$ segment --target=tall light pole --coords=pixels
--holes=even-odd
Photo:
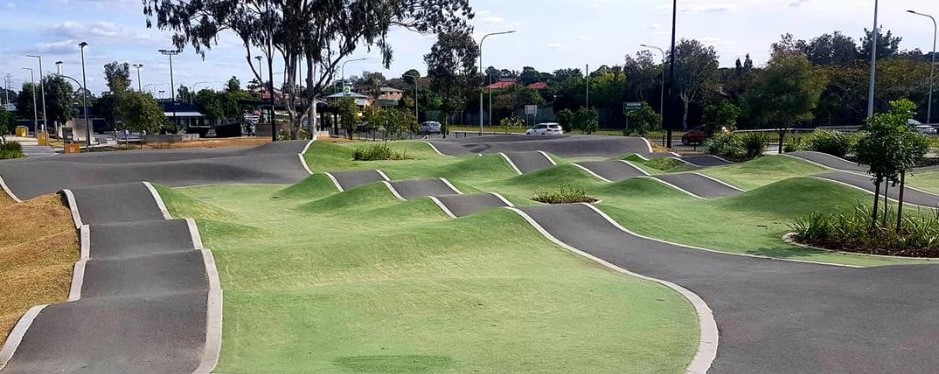
[[[42,100],[42,114],[43,112],[42,131],[45,132],[46,130],[46,123],[48,120],[46,108],[46,101],[45,96],[43,75],[42,64],[42,57],[38,55],[27,55],[27,57],[37,58],[39,62],[39,72],[40,84]]]
[[[175,87],[173,69],[173,56],[177,55],[182,51],[178,50],[168,50],[162,49],[158,52],[169,57],[170,77],[170,84],[171,102],[173,117],[174,126],[174,130],[178,132],[179,123],[177,117],[176,108]]]
[[[676,58],[675,53],[676,46],[677,14],[677,0],[673,0],[672,25],[669,70],[670,68],[668,90],[669,93],[668,98],[672,97],[673,88],[675,79],[675,62]],[[665,121],[665,113],[664,109],[662,113],[664,123],[666,124],[666,148],[672,148],[672,140],[673,130],[672,121]]]
[[[57,61],[55,64],[57,68],[57,75],[62,76],[63,74],[62,68],[63,62],[61,61]]]
[[[414,80],[415,96],[414,100],[415,102],[415,120],[419,123],[420,123],[419,116],[419,100],[418,96],[419,96],[418,86],[419,76],[414,74],[405,74],[405,76],[407,76],[414,77],[415,81]]]
[[[871,42],[871,64],[869,88],[868,113],[868,119],[872,118],[874,114],[874,107],[876,79],[877,46],[879,36],[878,21],[879,0],[875,0],[874,19]]]
[[[659,109],[660,115],[663,113],[664,109],[665,85],[665,73],[664,68],[666,60],[666,54],[663,48],[658,47],[653,45],[641,44],[642,47],[649,49],[655,49],[659,51],[662,55],[662,64],[663,68],[661,80],[661,90],[660,105]]]
[[[87,103],[87,96],[88,90],[87,88],[86,77],[84,55],[84,49],[88,44],[85,42],[81,42],[79,45],[81,53],[82,72],[83,100],[83,107],[85,120],[86,132],[86,137],[87,147],[90,148],[91,146],[91,137],[93,124],[89,120],[88,116]]]
[[[927,17],[932,21],[934,28],[934,35],[931,62],[931,66],[930,83],[928,96],[927,115],[927,124],[931,124],[931,113],[933,100],[934,84],[934,78],[936,62],[936,55],[937,35],[939,35],[939,27],[937,27],[937,21],[933,16],[926,14],[917,12],[913,10],[908,10],[909,13],[922,16]]]
[[[356,58],[358,59],[354,59],[348,60],[344,62],[343,63],[341,67],[342,80],[343,88],[342,86],[343,92],[343,96],[348,96],[345,89],[346,87],[345,67],[347,63],[361,61],[367,60],[367,58]]]
[[[38,124],[38,114],[36,96],[35,82],[32,68],[21,68],[24,70],[28,70],[30,74],[31,85],[32,91],[33,106],[34,112],[34,132],[38,133],[39,129]]]
[[[57,74],[58,77],[68,79],[74,82],[80,87],[83,92],[85,91],[85,87],[79,82],[74,78],[67,76],[64,75],[60,73],[61,74]],[[87,105],[85,104],[83,109],[85,114],[84,115],[86,123],[87,123],[88,119],[87,109]],[[63,137],[64,135],[64,130],[63,132]],[[74,132],[73,135],[74,137]]]
[[[140,70],[144,65],[135,63],[135,64],[131,65],[136,69],[138,81],[138,91],[142,92],[142,84]]]
[[[484,65],[483,60],[483,45],[486,39],[491,36],[510,34],[515,33],[515,30],[509,30],[507,31],[490,33],[483,36],[479,44],[480,71],[481,73]],[[479,99],[480,107],[479,119],[480,131],[480,137],[484,131],[484,94],[483,90],[480,90],[480,101]]]

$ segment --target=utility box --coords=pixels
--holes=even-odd
[[[27,137],[28,135],[28,127],[24,126],[19,126],[15,128],[15,133],[17,137]]]
[[[65,144],[65,153],[68,154],[79,154],[81,149],[80,144],[75,143]]]
[[[48,133],[42,132],[38,133],[37,134],[37,142],[39,146],[49,146],[49,137]]]

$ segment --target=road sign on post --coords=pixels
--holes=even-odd
[[[628,113],[640,110],[642,108],[643,104],[642,102],[625,102],[623,106],[623,112],[624,114],[628,114]]]
[[[527,122],[528,116],[532,116],[533,120],[529,127],[534,125],[534,124],[537,120],[538,109],[538,105],[526,105],[525,107],[526,119]]]

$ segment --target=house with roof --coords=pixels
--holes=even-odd
[[[507,89],[513,87],[519,86],[515,79],[506,79],[504,78],[483,88],[486,90],[498,90]],[[527,88],[540,91],[548,88],[547,84],[543,82],[537,82],[526,86]]]

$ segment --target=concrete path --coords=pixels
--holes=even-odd
[[[28,158],[33,157],[44,157],[55,156],[57,155],[55,151],[52,147],[48,146],[28,145],[23,145],[22,149],[24,156]]]
[[[520,174],[525,174],[550,168],[557,164],[546,153],[539,151],[527,151],[525,152],[509,152],[501,153],[506,160],[514,170]]]
[[[632,153],[651,153],[652,149],[647,141],[643,138],[623,137],[588,136],[572,136],[550,137],[515,135],[499,135],[458,139],[436,140],[431,142],[442,154],[455,155],[490,153],[544,151],[562,157],[616,157]]]
[[[818,178],[834,181],[872,193],[874,192],[875,187],[870,176],[847,172],[835,171],[815,176]],[[907,186],[904,193],[904,202],[907,204],[916,205],[931,208],[939,208],[939,195],[937,195]],[[887,191],[887,196],[894,200],[899,200],[899,187],[889,187]],[[881,197],[884,191],[881,190]]]
[[[797,263],[715,253],[646,239],[626,232],[585,204],[520,208],[552,235],[566,244],[630,271],[675,283],[692,291],[704,299],[713,311],[720,333],[720,343],[710,373],[917,373],[934,372],[939,363],[939,319],[934,317],[939,305],[939,294],[933,291],[939,279],[939,268],[931,266],[907,266],[857,269]],[[754,254],[771,253],[773,248],[754,249]]]
[[[680,173],[676,174],[671,174],[655,175],[651,177],[679,190],[690,194],[696,197],[707,198],[716,198],[736,195],[742,193],[742,190],[712,178],[696,173]]]
[[[462,193],[446,180],[442,179],[412,180],[396,181],[386,182],[391,190],[400,198],[404,200],[434,196],[460,194]]]
[[[20,321],[0,354],[1,373],[188,373],[211,370],[215,364],[220,346],[221,319],[221,295],[211,253],[204,251],[194,224],[185,220],[167,220],[162,203],[147,184],[138,182],[65,190],[77,227],[81,227],[82,255],[75,268],[69,302],[33,309],[38,312],[30,322],[29,314]]]
[[[252,149],[222,149],[92,153],[70,156],[24,159],[0,162],[0,175],[15,195],[24,200],[68,188],[125,183],[146,180],[174,187],[221,183],[272,183],[289,184],[298,182],[309,176],[298,157],[309,142],[303,141],[291,142],[280,142]]]
[[[608,160],[606,161],[596,161],[578,162],[575,165],[585,170],[596,177],[606,182],[617,182],[637,177],[648,176],[649,174],[640,168],[622,160]]]
[[[432,196],[431,198],[449,215],[453,218],[465,217],[479,213],[491,209],[515,206],[499,194],[490,193],[486,194],[462,195],[452,195]]]
[[[365,171],[331,172],[326,174],[333,182],[339,190],[340,192],[348,190],[371,183],[391,180],[379,170],[367,170]]]

